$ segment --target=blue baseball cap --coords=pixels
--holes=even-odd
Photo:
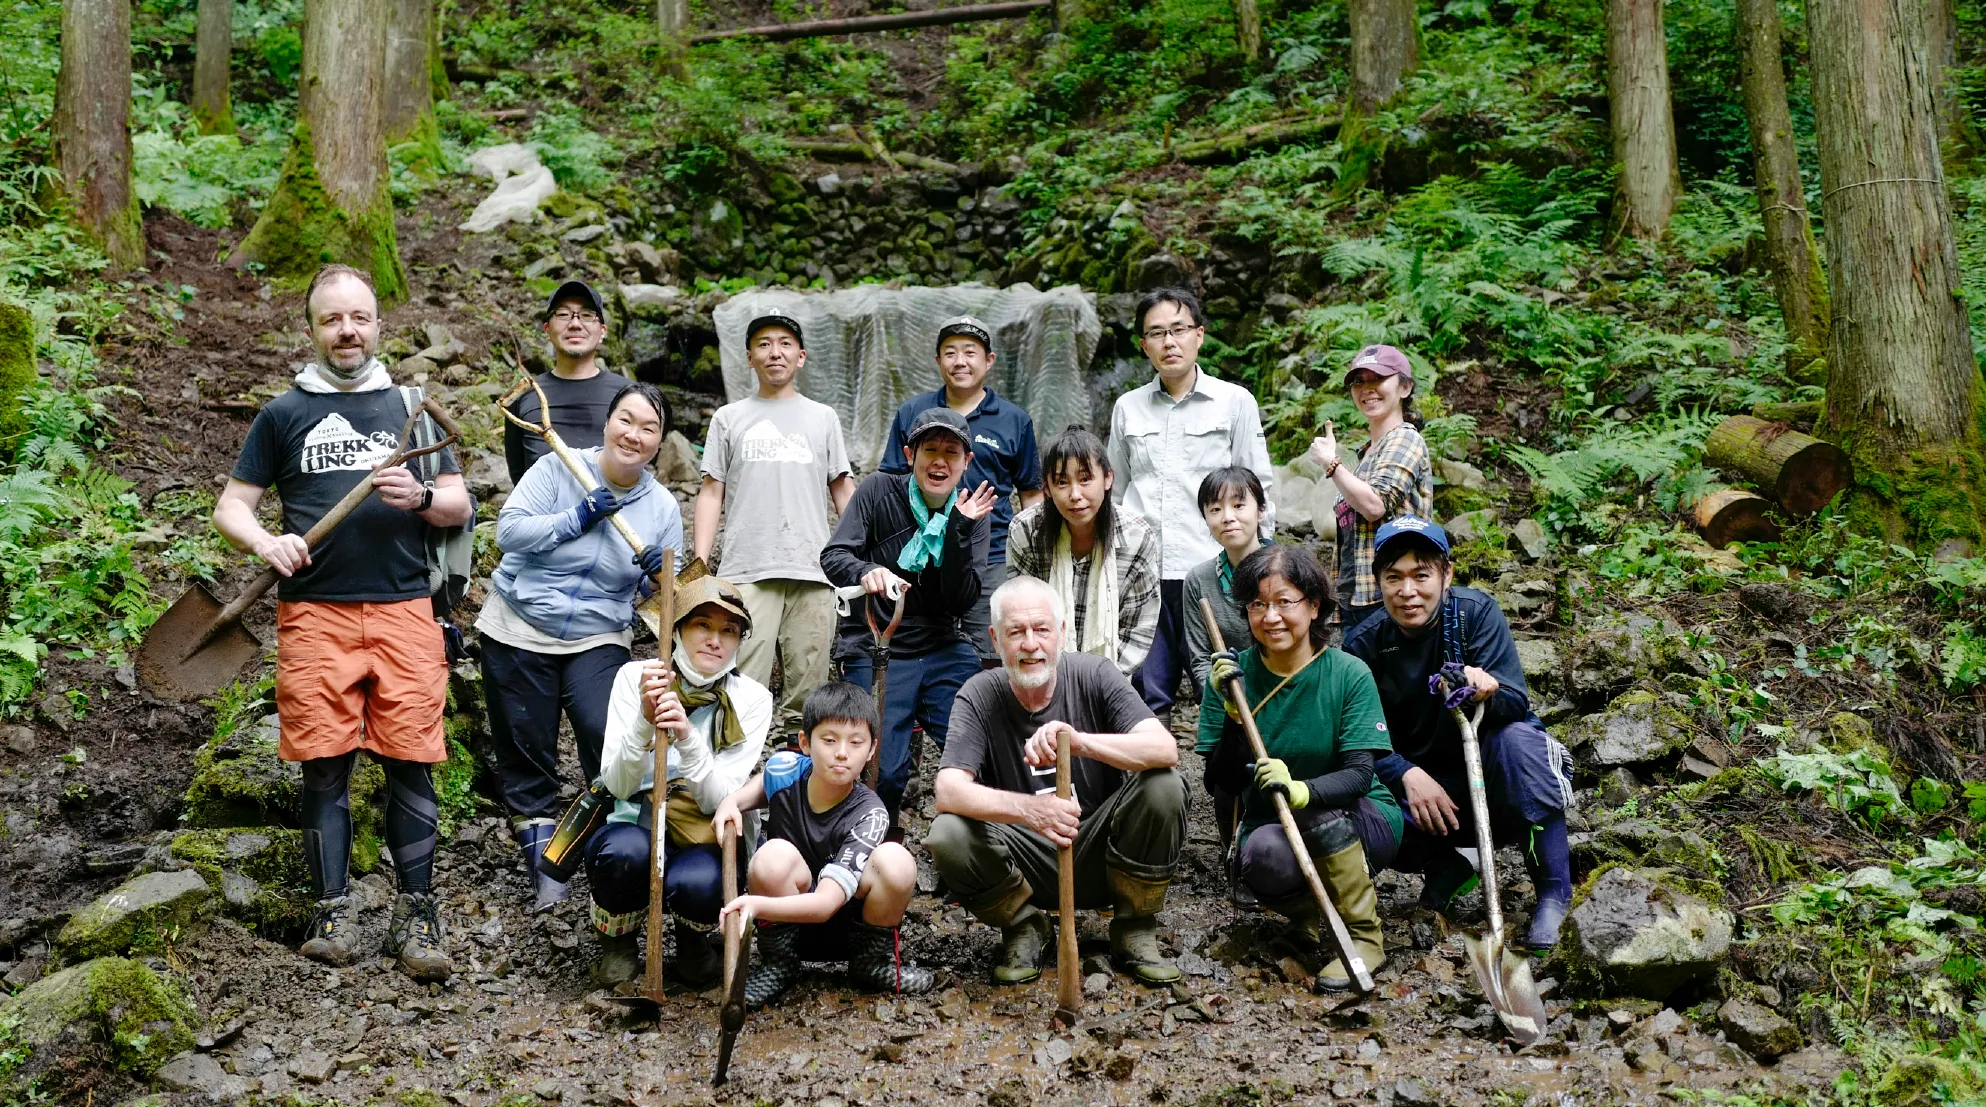
[[[1403,515],[1385,521],[1376,531],[1374,541],[1375,564],[1389,543],[1408,537],[1418,538],[1434,545],[1445,558],[1450,553],[1450,540],[1444,529],[1438,524],[1415,515]]]

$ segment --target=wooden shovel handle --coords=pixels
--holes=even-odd
[[[663,997],[662,970],[663,966],[665,905],[665,840],[667,832],[667,751],[658,733],[652,756],[652,782],[650,796],[653,828],[649,869],[650,885],[648,925],[646,939],[647,968],[644,983],[646,997],[659,1003]],[[673,572],[658,575],[656,601],[663,628],[673,627],[675,599]],[[670,644],[666,637],[660,646],[664,657],[669,656]],[[674,550],[665,550],[665,561],[672,563]]]
[[[1319,876],[1287,799],[1281,792],[1269,793],[1294,858],[1320,907],[1333,942],[1358,991],[1369,992],[1375,988],[1370,972],[1353,945],[1348,931]],[[1242,679],[1238,676],[1231,679],[1223,691],[1236,710],[1257,762],[1269,759],[1266,747],[1246,697]],[[1215,652],[1226,651],[1226,646],[1210,602],[1202,596],[1201,611]]]
[[[1058,1017],[1073,1025],[1081,1012],[1081,985],[1076,922],[1074,849],[1072,844],[1058,848],[1059,919],[1058,936]],[[1057,735],[1056,795],[1065,800],[1072,798],[1072,770],[1071,731],[1065,727]]]
[[[549,409],[544,394],[535,379],[527,375],[496,401],[506,420],[543,438],[551,450],[567,468],[583,491],[590,493],[599,486],[587,469],[563,441],[549,421]],[[535,424],[517,415],[510,409],[509,404],[523,393],[527,386],[538,395],[541,422]],[[629,524],[616,513],[609,520],[637,558],[645,551],[646,545]],[[653,579],[659,588],[665,573],[673,576],[675,569],[673,559],[665,558],[664,574],[659,572]]]

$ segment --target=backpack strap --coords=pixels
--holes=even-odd
[[[1445,658],[1448,663],[1463,665],[1468,664],[1464,651],[1466,640],[1466,615],[1461,609],[1451,588],[1444,597],[1442,614],[1445,651]]]
[[[421,411],[420,417],[415,423],[412,447],[423,448],[439,441],[437,430],[431,417],[421,410],[424,403],[424,391],[418,386],[400,386],[398,390],[402,397],[405,409],[410,416]],[[413,464],[417,478],[424,483],[431,483],[436,479],[439,457],[438,451],[415,459]]]

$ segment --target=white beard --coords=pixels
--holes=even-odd
[[[1015,659],[1016,664],[1024,660],[1043,660],[1047,663],[1036,671],[1028,671],[1020,669],[1013,665],[1004,666],[1010,681],[1015,687],[1032,690],[1046,686],[1052,682],[1056,676],[1059,657],[1044,651],[1035,651]]]

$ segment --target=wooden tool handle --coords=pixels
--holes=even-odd
[[[1072,1024],[1079,1017],[1081,1008],[1081,984],[1076,922],[1074,849],[1072,845],[1058,847],[1059,920],[1058,938],[1058,1016]],[[1057,734],[1056,796],[1065,800],[1072,798],[1072,770],[1071,731],[1065,727]]]
[[[647,968],[644,984],[648,997],[658,1002],[663,998],[662,974],[664,945],[665,891],[665,839],[667,831],[667,751],[658,733],[652,756],[652,781],[650,797],[653,829],[650,864],[650,905],[646,940]],[[673,574],[665,574],[658,581],[657,605],[664,628],[673,627],[675,598]],[[671,655],[671,642],[665,637],[659,647],[665,659]],[[674,550],[665,550],[665,560],[672,560]]]
[[[1478,853],[1478,867],[1486,903],[1489,933],[1500,938],[1503,929],[1498,878],[1496,871],[1484,772],[1477,729],[1485,707],[1479,702],[1476,706],[1473,719],[1466,717],[1460,707],[1451,709],[1461,737],[1475,827]]]
[[[584,492],[590,492],[600,486],[551,425],[546,401],[535,380],[527,377],[497,401],[501,412],[507,420],[542,437],[552,451],[567,468]],[[527,385],[538,394],[542,422],[534,424],[513,413],[507,405],[523,392]],[[617,512],[609,520],[637,558],[646,550],[646,544]],[[652,578],[659,588],[664,574],[673,576],[675,569],[673,557],[665,557],[663,572]],[[665,634],[671,624],[663,623]]]
[[[741,894],[739,879],[739,838],[737,832],[727,823],[723,832],[722,853],[722,881],[724,902],[728,905]],[[734,915],[726,919],[723,936],[725,945],[723,972],[723,986],[726,996],[730,994],[733,975],[739,968],[739,951],[742,944],[744,924],[739,916]]]
[[[1352,944],[1349,934],[1316,869],[1286,796],[1280,792],[1270,792],[1271,797],[1294,858],[1319,905],[1339,955],[1359,991],[1370,992],[1374,986],[1368,969]],[[1230,678],[1224,693],[1236,710],[1256,761],[1268,760],[1266,747],[1246,697],[1242,679],[1238,676]],[[1226,647],[1210,602],[1202,596],[1201,610],[1215,652],[1225,651]]]

